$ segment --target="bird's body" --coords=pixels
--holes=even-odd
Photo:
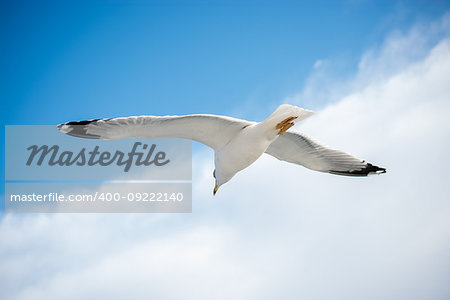
[[[283,126],[289,127],[292,126],[297,122],[313,114],[312,112],[293,106],[285,105],[280,107],[263,122],[249,124],[243,127],[240,132],[236,135],[223,147],[215,151],[215,165],[216,169],[220,170],[216,178],[219,182],[227,182],[238,172],[248,167],[261,156],[278,136],[283,125],[279,125],[284,121],[287,123]]]
[[[231,140],[222,148],[215,151],[215,168],[221,171],[216,173],[219,174],[221,182],[224,178],[230,179],[238,172],[246,168],[258,159],[265,151],[270,144],[271,141],[264,139],[258,139],[263,135],[258,125],[259,124],[252,124],[242,129],[241,133]]]
[[[343,152],[327,148],[299,133],[285,132],[292,126],[313,114],[312,112],[292,105],[283,104],[279,107],[263,122],[252,122],[223,116],[207,115],[167,116],[163,117],[147,116],[72,122],[58,125],[58,129],[67,134],[79,137],[105,139],[138,138],[163,138],[170,137],[191,139],[206,144],[215,150],[215,167],[214,176],[216,180],[214,195],[221,185],[227,182],[238,172],[246,168],[258,159],[263,153],[267,153],[281,160],[299,164],[314,170],[342,175],[363,176],[374,173],[384,173],[385,169],[374,166]]]

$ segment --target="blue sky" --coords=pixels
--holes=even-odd
[[[2,4],[1,62],[2,76],[2,121],[6,124],[51,124],[73,119],[138,114],[226,113],[249,99],[261,104],[275,102],[298,91],[317,59],[342,57],[346,68],[354,69],[360,54],[364,49],[379,42],[388,30],[405,28],[418,20],[439,17],[446,9],[445,1],[433,1],[433,6],[427,1],[326,1],[270,2],[266,1],[156,2],[139,1],[67,2],[33,2],[25,4],[19,1]]]
[[[155,115],[201,113],[229,114],[239,117],[257,120],[266,117],[283,98],[294,94],[300,90],[318,59],[335,59],[334,72],[342,76],[356,69],[359,57],[363,50],[380,42],[388,31],[406,28],[415,22],[431,20],[440,16],[450,5],[446,1],[376,1],[115,1],[3,1],[0,9],[1,79],[1,124],[56,124],[72,120],[147,114]],[[325,104],[312,101],[307,103],[315,109]],[[249,110],[245,104],[255,107]],[[0,139],[4,142],[4,131]]]
[[[157,115],[201,113],[225,114],[252,120],[262,120],[283,102],[315,110],[317,114],[293,128],[335,148],[341,149],[387,168],[388,174],[366,178],[348,178],[319,173],[265,156],[234,177],[213,199],[213,151],[194,143],[193,160],[193,213],[181,214],[0,214],[0,298],[17,299],[261,299],[450,299],[450,210],[447,160],[450,149],[450,3],[446,1],[353,1],[40,1],[3,1],[0,5],[0,111],[2,125],[27,124],[58,124],[66,121],[145,114]],[[4,144],[0,162],[4,169]]]

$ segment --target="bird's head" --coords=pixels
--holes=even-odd
[[[213,176],[215,179],[215,186],[213,190],[213,195],[215,196],[220,186],[224,184],[230,180],[234,175],[234,174],[230,176],[223,173],[219,171],[218,172],[216,168],[213,172]]]

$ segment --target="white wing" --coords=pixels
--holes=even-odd
[[[370,174],[386,173],[385,169],[373,165],[344,152],[331,149],[316,142],[303,134],[291,132],[287,132],[280,136],[270,145],[265,152],[281,160],[301,165],[313,170],[341,175],[356,176],[366,176]]]
[[[58,129],[64,133],[78,137],[100,139],[146,138],[150,139],[157,138],[180,138],[191,139],[207,145],[215,149],[220,149],[245,127],[254,123],[243,120],[229,117],[212,115],[187,115],[185,116],[138,116],[122,118],[106,119],[72,122],[58,125]]]

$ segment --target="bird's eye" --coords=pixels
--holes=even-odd
[[[215,169],[213,172],[213,177],[216,178],[215,173]]]

